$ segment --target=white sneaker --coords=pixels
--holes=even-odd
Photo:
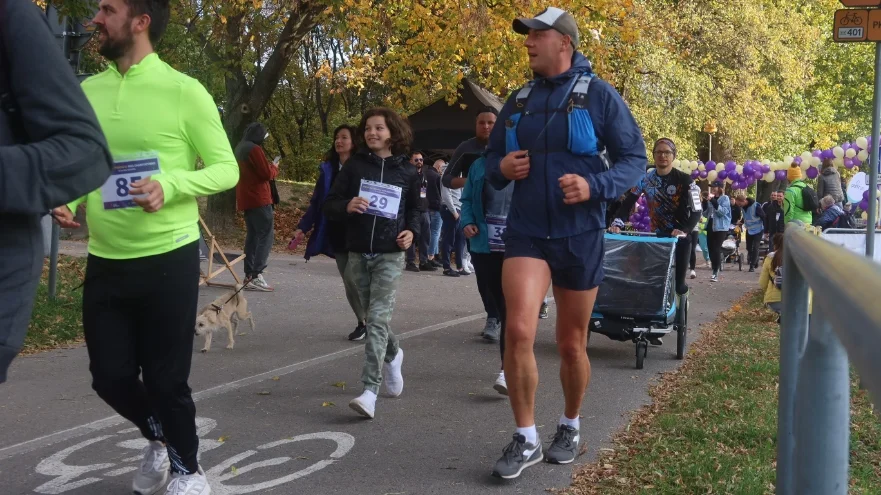
[[[267,283],[260,273],[256,278],[252,279],[245,287],[245,289],[267,292],[271,292],[275,289]]]
[[[403,390],[404,382],[402,375],[403,350],[399,347],[398,352],[392,362],[383,364],[383,384],[385,392],[392,397],[396,397],[400,396]]]
[[[139,495],[152,495],[156,493],[164,487],[168,481],[170,464],[166,446],[162,442],[156,441],[151,441],[143,450],[143,459],[132,483],[132,489],[134,494]]]
[[[349,405],[351,409],[368,418],[373,419],[375,414],[375,407],[377,395],[369,390],[365,390],[360,396],[350,401]]]
[[[696,278],[696,274],[695,270],[691,270],[690,273],[689,277],[692,279],[694,279]]]
[[[181,475],[176,473],[172,475],[172,480],[166,491],[166,495],[209,495],[213,492],[210,487],[206,476],[201,466],[196,473],[189,475]]]
[[[504,370],[499,375],[495,382],[493,387],[499,394],[507,396],[508,392]]]

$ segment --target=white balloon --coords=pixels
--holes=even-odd
[[[707,180],[711,182],[716,180],[718,175],[718,172],[715,170],[711,170],[713,171],[708,172],[707,176]]]
[[[698,165],[698,170],[701,171],[705,171],[706,169],[706,168],[705,164],[701,163],[699,164]]]
[[[698,168],[702,166],[703,165],[696,161],[693,161],[691,162],[692,170],[703,170],[703,168]]]
[[[868,140],[864,137],[860,137],[856,139],[856,145],[862,150],[866,150],[868,147]]]
[[[775,174],[773,171],[769,171],[769,172],[764,174],[762,178],[764,181],[769,182],[769,183],[774,181],[775,179]]]
[[[843,158],[845,155],[845,151],[840,146],[836,146],[833,150],[833,155],[837,158]]]
[[[869,157],[869,153],[865,148],[863,149],[857,153],[857,157],[863,162],[867,161]],[[863,139],[865,138],[860,138]]]
[[[846,149],[845,156],[848,158],[852,158],[856,156],[857,155],[857,151],[855,149],[851,148],[847,150]]]
[[[672,166],[678,169],[679,168],[681,168],[681,164],[680,160],[677,159],[672,162]]]
[[[811,157],[811,162],[813,166],[819,168],[822,163],[822,160],[818,157]]]
[[[764,165],[770,165],[771,163],[771,161],[767,159],[764,159],[760,162]]]
[[[789,167],[792,163],[794,159],[794,157],[790,156],[786,156],[783,161],[786,165],[786,167]]]
[[[839,157],[838,157],[833,160],[833,164],[837,167],[843,167],[844,165],[843,158]]]
[[[801,157],[804,162],[805,161],[810,160],[812,157],[811,153],[807,151],[806,151],[801,154]]]
[[[799,165],[803,172],[804,171],[805,171],[812,166],[812,162],[808,160],[803,160]]]

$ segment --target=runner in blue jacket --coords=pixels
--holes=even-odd
[[[515,19],[514,31],[526,35],[525,44],[535,79],[512,95],[503,108],[490,136],[486,162],[486,175],[493,188],[502,189],[514,180],[513,202],[506,220],[503,284],[506,313],[506,341],[504,368],[517,430],[494,469],[494,475],[507,479],[518,477],[524,469],[541,461],[544,457],[535,426],[534,400],[538,377],[533,347],[537,325],[535,316],[549,287],[552,283],[558,310],[556,337],[561,358],[561,376],[565,397],[565,410],[546,456],[550,463],[570,464],[578,453],[580,408],[590,376],[590,365],[585,351],[589,319],[603,275],[603,242],[606,202],[612,201],[637,184],[646,171],[646,147],[642,134],[626,104],[611,85],[595,77],[587,59],[578,50],[578,26],[570,14],[551,6],[532,19]]]

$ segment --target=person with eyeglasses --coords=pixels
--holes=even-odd
[[[421,214],[420,220],[421,230],[419,235],[406,251],[406,270],[411,272],[430,271],[437,271],[436,267],[431,264],[428,258],[429,253],[431,236],[429,206],[430,208],[428,174],[432,172],[431,167],[424,167],[424,155],[419,151],[412,151],[410,158],[410,164],[416,168],[420,184],[419,203]],[[417,243],[419,252],[419,265],[416,264],[416,255]],[[440,202],[438,189],[438,198],[435,200],[438,208]],[[433,182],[439,183],[439,179]]]
[[[648,170],[643,179],[631,190],[618,210],[616,219],[609,232],[619,233],[624,224],[624,219],[629,215],[640,196],[645,193],[652,229],[658,237],[677,237],[675,260],[676,290],[678,295],[686,294],[688,290],[686,279],[690,264],[692,238],[689,234],[694,230],[700,220],[702,212],[700,197],[700,191],[689,174],[673,168],[673,161],[677,154],[675,142],[666,138],[660,138],[654,145],[653,152],[655,167]],[[653,345],[662,345],[662,340],[658,338],[649,340]]]

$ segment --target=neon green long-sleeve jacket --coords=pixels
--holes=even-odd
[[[210,195],[235,187],[239,177],[239,169],[212,97],[198,81],[175,70],[153,53],[121,75],[114,66],[84,81],[82,87],[95,111],[115,161],[114,172],[102,187],[68,205],[72,211],[81,203],[85,203],[90,236],[88,250],[92,255],[112,259],[129,259],[162,254],[196,241],[199,237],[197,197]],[[132,202],[128,192],[131,182],[148,175],[161,184],[164,195],[164,205],[158,212],[148,213]],[[196,170],[197,155],[204,161],[204,168]]]

